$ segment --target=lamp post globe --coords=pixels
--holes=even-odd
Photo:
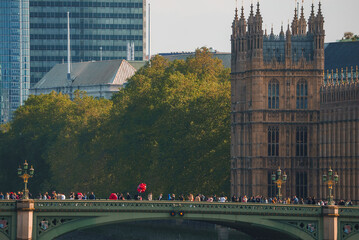
[[[22,169],[20,165],[18,169],[17,168],[17,173],[19,177],[23,179],[24,183],[25,186],[24,191],[23,199],[29,199],[29,191],[27,187],[28,179],[32,177],[33,177],[34,173],[34,169],[32,165],[30,169],[28,169],[28,164],[26,160],[25,161],[23,165],[23,167]]]
[[[286,173],[282,174],[282,171],[279,166],[278,168],[275,175],[275,173],[271,174],[272,180],[276,185],[278,190],[277,199],[280,200],[282,196],[281,191],[282,184],[286,183],[287,179],[287,177]]]
[[[335,204],[333,194],[332,195],[333,186],[338,183],[339,179],[339,177],[337,173],[334,174],[334,177],[333,175],[333,171],[330,166],[327,174],[323,174],[323,183],[327,185],[329,192],[329,194],[327,198],[328,204],[329,205],[333,205]]]

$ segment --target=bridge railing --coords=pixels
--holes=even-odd
[[[359,214],[359,207],[340,207],[338,211],[339,216],[344,217],[353,217],[358,218]]]
[[[101,210],[102,211],[145,211],[158,212],[178,210],[192,212],[192,213],[199,212],[205,212],[224,213],[228,212],[242,214],[269,215],[291,215],[295,214],[299,216],[317,216],[321,215],[322,211],[320,206],[306,205],[261,204],[241,203],[218,203],[196,202],[163,201],[116,201],[102,200],[91,201],[87,200],[85,201],[63,200],[35,200],[35,211],[43,212],[56,211],[77,211],[79,212],[84,211],[88,212]]]
[[[124,201],[96,200],[92,201],[88,200],[35,200],[34,206],[35,210],[40,212],[61,211],[86,211],[88,212],[101,210],[102,211],[165,211],[178,210],[194,212],[236,212],[239,214],[259,214],[280,215],[295,214],[299,216],[308,216],[319,215],[323,212],[321,206],[311,205],[260,204],[254,203],[219,203],[199,202],[177,201]],[[346,217],[355,217],[359,216],[359,207],[351,207],[339,206],[339,216]],[[16,200],[0,200],[0,212],[9,212],[16,211]]]
[[[14,200],[0,200],[0,211],[16,211],[16,201]]]

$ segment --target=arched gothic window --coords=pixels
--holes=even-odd
[[[308,86],[306,81],[302,81],[297,84],[297,89],[296,93],[297,97],[296,102],[296,108],[299,109],[307,109],[308,107]]]
[[[269,127],[268,130],[268,156],[279,156],[279,128],[277,127]]]
[[[307,127],[298,127],[296,130],[296,156],[304,157],[308,156],[308,138]]]
[[[269,82],[268,87],[268,108],[271,109],[279,109],[279,82],[275,80],[273,80]]]

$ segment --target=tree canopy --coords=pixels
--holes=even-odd
[[[26,159],[34,165],[36,176],[30,180],[32,192],[55,190],[59,192],[80,191],[94,191],[105,197],[111,192],[133,192],[141,181],[147,183],[149,191],[155,193],[202,193],[207,194],[229,192],[230,158],[230,93],[229,70],[224,68],[220,60],[214,58],[206,48],[197,50],[195,55],[187,59],[170,62],[160,56],[155,57],[129,80],[127,86],[113,96],[113,100],[95,99],[79,91],[72,101],[67,95],[54,92],[48,95],[32,96],[16,112],[13,121],[2,127],[0,152],[1,176],[0,188],[9,191],[15,188],[20,189],[21,180],[16,181],[16,167]]]
[[[345,32],[344,35],[340,41],[342,42],[349,41],[357,41],[359,40],[359,36],[358,35],[354,35],[354,33],[350,32]]]

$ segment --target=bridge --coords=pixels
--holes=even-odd
[[[176,219],[182,219],[208,222],[237,229],[256,239],[255,233],[266,236],[278,236],[278,239],[303,239],[307,240],[336,239],[352,240],[359,239],[359,207],[296,205],[288,205],[237,203],[178,202],[166,201],[121,201],[99,200],[93,201],[85,200],[81,201],[67,200],[22,200],[14,201],[0,200],[0,240],[6,239],[31,240],[52,239],[76,230],[121,222]]]

